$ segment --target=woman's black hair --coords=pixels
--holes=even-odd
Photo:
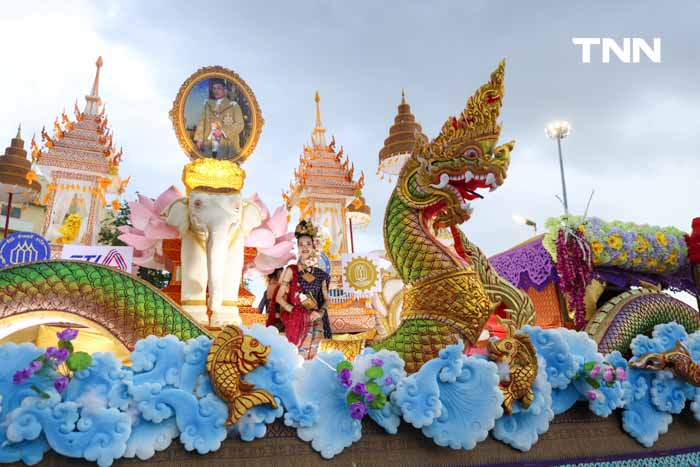
[[[279,279],[281,275],[284,270],[284,268],[277,268],[272,272],[266,275],[266,283],[269,284],[272,280]]]

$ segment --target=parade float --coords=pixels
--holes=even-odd
[[[180,143],[192,160],[182,169],[186,196],[168,190],[156,200],[144,199],[126,240],[139,244],[139,262],[158,261],[168,256],[168,240],[180,239],[175,275],[181,282],[180,302],[133,275],[86,262],[59,260],[14,266],[0,270],[0,324],[21,328],[32,316],[99,329],[129,353],[124,361],[111,352],[85,352],[77,343],[81,330],[66,326],[45,349],[28,342],[0,344],[0,462],[61,463],[72,457],[104,465],[144,462],[189,466],[211,461],[237,464],[400,464],[558,465],[605,462],[609,465],[682,465],[699,463],[700,395],[700,314],[662,291],[664,287],[696,294],[700,248],[700,220],[688,236],[677,230],[566,216],[550,221],[548,233],[489,260],[458,227],[472,217],[472,201],[506,182],[515,142],[498,144],[501,128],[498,118],[504,95],[505,62],[501,63],[456,117],[449,117],[433,140],[414,130],[410,152],[386,152],[387,171],[401,165],[384,217],[385,256],[391,263],[392,293],[379,296],[397,322],[357,354],[331,350],[305,362],[278,328],[244,324],[235,304],[242,269],[256,260],[245,260],[245,247],[255,248],[260,270],[290,260],[286,218],[275,220],[253,197],[243,198],[245,171],[240,165],[252,152],[263,122],[251,91],[235,73],[219,67],[203,69],[185,82],[171,114]],[[294,194],[321,208],[324,201],[300,187]],[[309,180],[313,163],[328,157],[308,156],[302,182]],[[216,100],[226,99],[225,107],[209,107],[212,92]],[[206,96],[188,107],[187,99],[197,92]],[[202,118],[184,107],[215,115]],[[198,214],[214,205],[217,215]]]

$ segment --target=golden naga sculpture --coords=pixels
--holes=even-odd
[[[636,361],[629,361],[630,367],[654,370],[669,370],[677,377],[696,387],[700,387],[700,365],[693,360],[687,348],[678,340],[673,350],[661,353],[656,353],[652,352],[641,355]]]
[[[470,97],[464,110],[459,116],[448,118],[437,137],[429,142],[425,137],[419,137],[410,157],[402,169],[385,211],[384,234],[387,255],[405,285],[401,324],[390,336],[372,346],[376,349],[385,348],[397,351],[405,361],[407,372],[415,372],[426,362],[436,357],[441,349],[462,340],[475,345],[489,317],[497,308],[515,328],[534,323],[534,309],[528,296],[498,275],[480,250],[470,242],[456,226],[471,218],[472,210],[469,201],[483,197],[476,190],[498,188],[505,180],[514,143],[497,144],[501,128],[498,118],[504,93],[505,62],[501,61],[487,82]],[[450,228],[454,241],[454,249],[445,245],[432,233],[435,228]]]
[[[255,389],[254,385],[242,380],[242,377],[259,367],[266,364],[271,348],[264,345],[254,338],[244,334],[238,326],[228,325],[215,338],[207,357],[206,368],[209,373],[214,391],[220,397],[228,403],[229,409],[229,415],[226,425],[234,424],[251,408],[258,405],[269,404],[276,408],[277,403],[271,393],[263,389]]]

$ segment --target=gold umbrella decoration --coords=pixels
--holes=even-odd
[[[390,127],[388,138],[385,139],[383,148],[379,152],[379,165],[377,170],[377,174],[382,180],[386,175],[390,184],[392,181],[392,176],[397,176],[400,172],[405,162],[411,155],[416,139],[420,136],[426,137],[422,132],[422,126],[417,123],[415,118],[410,109],[410,105],[406,102],[405,95],[402,89],[402,100],[398,107],[398,112],[395,118],[394,124]]]
[[[9,222],[13,203],[26,203],[34,200],[42,189],[36,175],[32,170],[32,164],[27,158],[27,152],[24,148],[24,142],[21,137],[21,124],[18,128],[16,137],[11,140],[10,146],[5,149],[4,155],[0,156],[0,203],[7,208],[3,213],[5,217],[4,234],[3,238],[7,237],[9,230]]]

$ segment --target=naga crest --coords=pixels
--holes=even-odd
[[[439,135],[430,142],[421,136],[416,142],[411,158],[405,164],[399,177],[398,190],[403,199],[412,207],[422,209],[430,207],[435,218],[434,226],[440,228],[460,224],[469,219],[472,211],[468,201],[484,197],[475,191],[486,187],[492,191],[502,184],[506,176],[514,141],[497,146],[501,126],[498,119],[504,93],[504,79],[505,61],[501,60],[496,70],[492,72],[490,81],[482,86],[470,97],[464,110],[458,117],[450,117],[444,124]]]

